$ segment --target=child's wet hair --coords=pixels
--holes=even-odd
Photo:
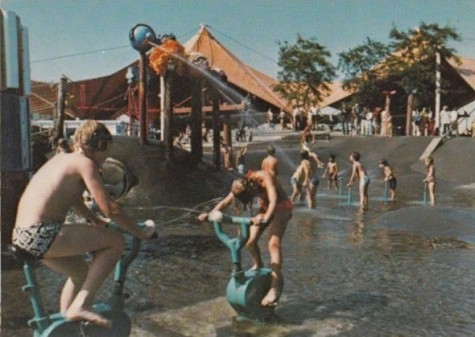
[[[269,145],[267,148],[267,153],[270,155],[274,155],[275,153],[275,147],[273,145]]]
[[[236,199],[237,199],[245,205],[249,205],[252,201],[255,195],[256,189],[252,181],[247,177],[241,177],[234,180],[232,184],[231,191]]]
[[[352,152],[351,156],[355,161],[359,161],[360,159],[360,154],[357,152]]]
[[[426,165],[433,165],[434,161],[432,157],[431,156],[427,156],[429,157],[426,157],[424,161],[425,161]]]
[[[97,151],[102,152],[106,150],[108,143],[112,141],[112,136],[110,132],[105,125],[94,120],[88,120],[77,128],[73,136],[75,149],[79,148],[86,152],[93,152]]]

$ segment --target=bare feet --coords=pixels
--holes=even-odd
[[[100,326],[111,329],[112,327],[112,323],[110,320],[106,319],[100,315],[91,311],[86,310],[82,309],[75,311],[70,308],[66,313],[66,318],[72,321],[85,321],[90,322],[99,326]]]
[[[261,306],[277,306],[278,304],[278,296],[277,291],[275,288],[271,288],[267,294],[262,300],[261,302]]]

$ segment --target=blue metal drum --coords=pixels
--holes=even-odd
[[[250,270],[243,272],[243,271],[235,273],[228,283],[227,288],[227,300],[234,310],[238,313],[240,317],[252,320],[266,321],[270,319],[274,316],[274,307],[261,306],[261,301],[267,293],[271,285],[271,269],[267,268],[263,268],[256,270]]]
[[[274,307],[262,306],[261,302],[271,287],[271,269],[267,268],[262,268],[255,270],[242,271],[240,252],[249,237],[249,227],[251,224],[251,218],[241,217],[232,217],[219,213],[216,219],[212,218],[208,220],[213,222],[215,232],[218,237],[230,250],[231,258],[234,268],[231,278],[227,286],[227,299],[232,308],[239,314],[238,318],[261,321],[266,321],[274,318]],[[223,231],[222,224],[223,221],[238,224],[240,229],[237,237],[231,237]]]

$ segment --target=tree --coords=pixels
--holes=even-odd
[[[410,133],[414,96],[415,92],[421,105],[431,106],[434,101],[437,71],[441,71],[441,66],[436,63],[437,52],[443,60],[453,58],[458,60],[453,48],[448,47],[448,43],[452,40],[460,40],[459,34],[450,26],[440,27],[436,24],[427,24],[422,22],[418,28],[401,31],[393,27],[389,35],[390,43],[386,45],[367,38],[366,43],[339,54],[339,67],[346,76],[343,83],[345,88],[356,91],[355,98],[365,105],[375,105],[375,101],[380,99],[382,91],[393,90],[407,94],[406,125],[406,135]],[[448,86],[447,82],[441,85]]]
[[[366,41],[361,45],[339,54],[339,59],[338,66],[345,76],[343,80],[343,88],[349,90],[355,91],[355,100],[366,106],[376,106],[380,100],[381,92],[380,86],[386,77],[379,65],[390,55],[390,47],[383,43],[371,39],[367,37]]]
[[[411,134],[411,123],[414,95],[417,92],[424,105],[430,105],[436,95],[436,91],[441,89],[436,87],[436,74],[441,71],[441,62],[436,61],[439,56],[440,59],[447,60],[453,58],[459,62],[455,49],[449,47],[448,44],[451,40],[457,41],[461,39],[455,29],[449,26],[441,27],[437,24],[427,24],[422,22],[419,27],[403,32],[394,27],[391,31],[389,36],[392,40],[391,47],[394,51],[390,58],[386,59],[386,67],[389,73],[398,79],[397,84],[405,90],[407,94],[406,127],[406,135]],[[436,105],[436,120],[438,120],[438,108]],[[449,85],[444,82],[444,86]]]
[[[331,57],[331,53],[323,46],[319,44],[315,38],[305,39],[298,34],[295,44],[291,44],[287,41],[279,42],[279,60],[278,65],[283,69],[278,72],[278,77],[279,83],[274,87],[274,91],[280,94],[294,106],[298,106],[307,108],[321,101],[323,96],[330,90],[328,84],[336,77],[336,68],[327,60]]]

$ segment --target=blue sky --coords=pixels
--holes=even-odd
[[[455,28],[462,37],[462,41],[451,44],[461,56],[475,58],[475,0],[303,0],[73,0],[0,0],[1,9],[14,11],[29,30],[31,70],[32,80],[57,81],[63,74],[74,80],[98,77],[110,74],[138,59],[138,53],[130,47],[128,36],[130,29],[137,23],[149,24],[158,35],[172,33],[183,43],[194,35],[202,23],[209,25],[211,33],[238,57],[246,63],[273,77],[277,77],[278,41],[294,42],[297,34],[307,38],[314,37],[332,53],[332,62],[337,62],[338,53],[359,45],[368,37],[386,43],[390,29],[394,26],[401,30],[417,27],[421,22],[436,23],[442,26],[449,25]]]

